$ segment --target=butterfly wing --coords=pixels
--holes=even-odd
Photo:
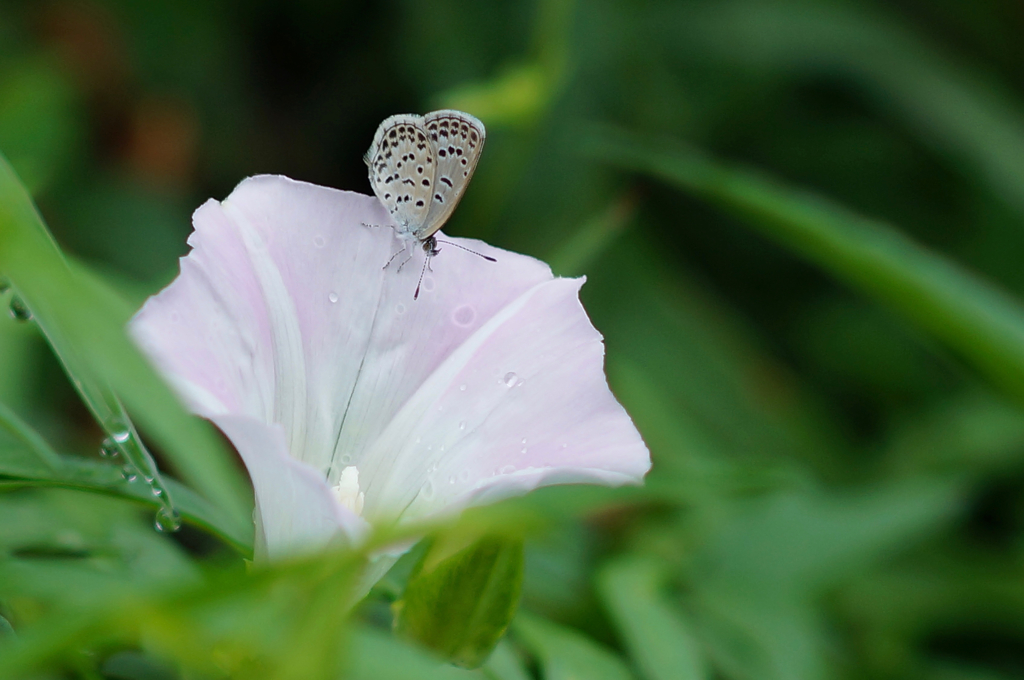
[[[443,110],[430,113],[423,117],[423,125],[436,153],[436,166],[428,213],[420,231],[414,232],[417,238],[424,241],[443,226],[461,199],[474,173],[485,142],[485,128],[479,120],[468,114],[453,110]]]
[[[418,234],[427,222],[437,161],[433,147],[428,139],[423,118],[417,115],[403,114],[389,117],[378,127],[373,142],[364,159],[368,166],[370,183],[375,193],[403,232]]]

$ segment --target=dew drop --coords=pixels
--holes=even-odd
[[[466,422],[464,421],[460,421],[458,425],[458,427],[460,431],[464,431],[466,428]]]
[[[523,454],[526,454],[528,450],[527,447],[523,447],[521,450],[522,455]]]
[[[415,441],[416,444],[420,444],[422,440],[422,438],[421,437],[417,437]]]
[[[517,385],[518,378],[517,374],[513,372],[509,372],[504,376],[503,381],[506,386],[511,388]]]
[[[344,465],[348,465],[350,464],[352,460],[352,456],[349,454],[343,454],[340,458],[340,462]]]
[[[330,292],[328,296],[328,300],[333,304],[333,303],[337,303],[339,298],[336,292],[331,291],[333,292]]]
[[[466,327],[470,325],[475,321],[476,315],[475,309],[471,306],[467,305],[463,305],[455,309],[451,317],[453,322],[457,325],[462,327]]]
[[[455,477],[454,476],[450,476],[449,479],[449,483],[450,485],[454,485],[456,481]]]
[[[522,444],[527,444],[527,438],[523,438],[521,441]]]
[[[314,239],[314,245],[318,248],[322,248],[325,246],[326,242],[325,238],[322,236],[316,236]]]
[[[112,429],[111,436],[114,442],[122,444],[128,441],[131,435],[131,431],[129,427],[122,422],[113,422],[111,429]]]
[[[165,533],[172,533],[179,530],[182,522],[179,514],[173,509],[164,507],[159,509],[156,514],[154,522],[154,527],[158,532]]]
[[[136,481],[138,476],[134,468],[129,465],[125,465],[121,470],[121,476],[125,481],[130,483]]]
[[[435,494],[435,490],[434,485],[433,478],[428,476],[427,480],[421,488],[420,494],[424,499],[428,501],[433,499]]]
[[[466,384],[462,384],[459,389],[461,390],[459,391],[465,391],[467,390],[467,386]]]
[[[425,292],[429,292],[433,291],[435,287],[435,283],[433,278],[429,276],[425,276],[422,282],[422,287]]]
[[[499,473],[502,474],[509,474],[516,471],[516,467],[513,465],[507,465],[500,468]]]
[[[160,497],[163,495],[164,491],[161,487],[157,486],[152,486],[151,489],[152,494],[156,497]]]
[[[32,314],[21,298],[16,296],[12,296],[9,305],[10,316],[15,320],[23,322],[31,320]]]
[[[405,305],[401,303],[400,303],[396,305],[395,310],[397,314],[401,315],[405,313],[406,309]]]
[[[99,451],[100,456],[104,458],[116,458],[119,454],[119,450],[112,438],[108,437],[102,441]]]

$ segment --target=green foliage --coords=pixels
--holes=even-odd
[[[598,590],[643,677],[649,680],[695,680],[708,677],[692,627],[662,591],[668,575],[664,567],[656,562],[638,557],[628,557],[608,565],[600,572]]]
[[[420,563],[410,577],[402,599],[394,604],[396,631],[434,650],[457,665],[466,668],[476,668],[483,664],[507,629],[518,605],[523,574],[523,545],[521,540],[489,535],[453,552],[443,539],[425,553]]]
[[[539,659],[543,669],[543,676],[548,680],[574,680],[586,678],[597,680],[630,680],[633,676],[620,658],[597,643],[571,630],[540,618],[521,613],[514,625],[515,634]]]
[[[0,678],[187,680],[225,677],[492,680],[723,678],[729,680],[1012,678],[1023,675],[1024,538],[1024,104],[1020,17],[1001,3],[776,0],[407,2],[356,7],[344,2],[12,2],[0,6],[0,152],[0,259],[0,303],[23,305],[32,322],[0,317]],[[457,526],[431,527],[458,547],[403,561],[353,610],[352,593],[365,587],[371,553],[406,537],[381,535],[362,553],[331,551],[269,566],[246,566],[252,545],[251,500],[237,465],[209,425],[188,415],[122,331],[132,312],[176,273],[194,207],[259,171],[368,193],[362,153],[383,116],[442,106],[464,107],[488,125],[488,145],[474,182],[446,230],[541,257],[561,275],[588,276],[583,303],[606,340],[608,380],[649,444],[655,463],[643,489],[555,488],[466,514]],[[151,447],[185,528],[172,536],[152,528],[160,502],[146,485],[121,478],[126,456],[146,466],[143,440]],[[135,422],[141,436],[114,461],[97,455],[103,437]],[[500,638],[521,592],[522,605],[507,636]],[[478,536],[526,536],[521,544]]]

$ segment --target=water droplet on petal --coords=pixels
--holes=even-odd
[[[326,242],[325,238],[322,236],[316,236],[314,239],[314,245],[318,248],[322,248],[325,246]]]
[[[179,514],[174,509],[163,507],[157,511],[154,522],[154,528],[158,531],[164,533],[172,533],[179,530],[182,522]]]
[[[521,450],[522,455],[523,454],[526,454],[528,450],[527,447],[523,447]]]
[[[11,297],[9,305],[10,316],[15,320],[23,322],[31,320],[32,314],[21,298],[15,295]]]
[[[422,289],[426,292],[430,292],[434,290],[435,286],[434,279],[430,276],[425,276],[422,282]]]
[[[516,467],[513,465],[507,465],[500,468],[499,473],[502,474],[509,474],[516,471]]]
[[[566,449],[568,447],[567,443],[562,443],[561,447],[562,449]]]
[[[454,485],[456,480],[454,476],[450,476],[449,479],[449,484]]]
[[[396,305],[395,309],[396,313],[400,315],[405,313],[406,309],[405,305],[400,303]]]
[[[339,298],[337,294],[337,293],[333,292],[330,292],[328,296],[328,300],[333,304],[338,302]]]
[[[472,306],[464,305],[455,309],[452,315],[452,321],[459,326],[466,327],[472,324],[476,316],[476,311]]]
[[[345,465],[346,465],[350,464],[352,460],[352,456],[349,454],[343,454],[340,458],[340,462]]]
[[[466,384],[462,384],[459,389],[461,390],[459,391],[465,391],[467,390],[467,386]]]
[[[527,438],[523,438],[521,441],[522,444],[527,444]]]
[[[509,372],[504,376],[503,381],[506,386],[510,388],[515,386],[518,380],[517,374],[513,372]]]
[[[465,421],[461,421],[458,425],[459,430],[462,431],[466,429],[466,423]]]
[[[433,478],[428,476],[428,477],[423,486],[421,487],[420,494],[426,501],[432,500],[435,494],[435,490],[434,485]]]

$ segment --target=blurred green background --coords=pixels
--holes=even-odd
[[[488,143],[474,182],[445,231],[541,257],[562,275],[587,275],[583,301],[606,341],[608,378],[651,447],[655,467],[644,490],[557,513],[528,540],[523,615],[487,672],[491,678],[870,678],[996,679],[1024,676],[1024,275],[1024,9],[1015,0],[701,0],[459,1],[417,2],[5,1],[0,2],[0,148],[26,183],[61,247],[113,285],[133,308],[175,277],[194,209],[208,197],[223,198],[245,176],[266,172],[370,194],[362,157],[379,122],[390,114],[453,107],[475,114],[488,126]],[[197,531],[157,538],[143,513],[77,491],[0,493],[0,554],[27,573],[60,575],[70,533],[101,544],[118,521],[137,528],[95,567],[101,573],[194,574],[202,556],[227,550]],[[0,398],[61,452],[94,457],[101,435],[33,325],[0,319]],[[64,600],[62,592],[0,587],[0,609],[17,627]],[[82,673],[81,677],[161,678],[144,643],[145,654]],[[577,496],[555,493],[545,503],[569,509]]]

